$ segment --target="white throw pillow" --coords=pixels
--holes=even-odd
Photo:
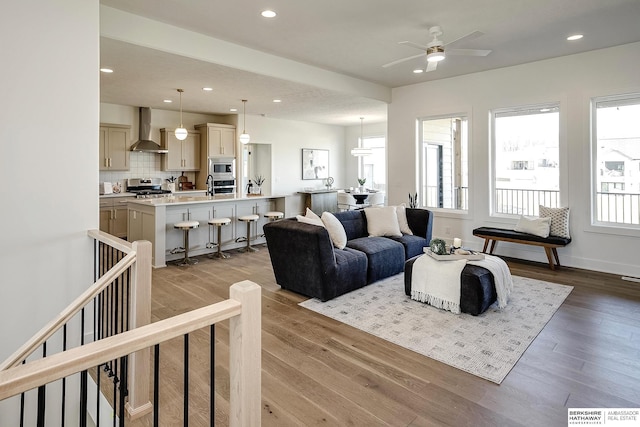
[[[312,211],[308,208],[306,208],[306,212],[305,216],[297,215],[296,218],[299,222],[320,226],[324,227],[324,224],[319,216]]]
[[[388,236],[401,237],[402,235],[399,226],[395,206],[386,206],[388,207],[368,208],[364,209],[367,220],[367,225],[369,236]]]
[[[297,215],[296,218],[299,222],[324,227],[324,224],[321,219],[312,218],[300,215]]]
[[[347,241],[346,233],[342,224],[334,215],[328,212],[323,212],[321,219],[335,247],[339,249],[343,249],[346,245]]]
[[[551,218],[550,235],[559,237],[570,238],[569,225],[569,207],[551,208],[540,205],[539,208],[539,213],[541,218]]]
[[[522,232],[535,235],[540,237],[547,238],[549,235],[551,220],[550,218],[535,218],[531,217],[521,216],[518,222],[515,227],[514,231]]]
[[[399,228],[401,233],[409,235],[414,235],[408,224],[406,213],[406,207],[405,203],[400,205],[396,206],[396,211],[398,222]]]

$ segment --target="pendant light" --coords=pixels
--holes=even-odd
[[[180,127],[176,128],[174,133],[176,138],[179,140],[184,140],[186,139],[188,135],[188,131],[183,127],[182,116],[182,97],[183,89],[177,89],[180,95]]]
[[[361,133],[360,140],[358,146],[358,147],[352,149],[351,152],[352,155],[358,157],[367,156],[372,154],[372,150],[369,148],[362,147],[361,145],[363,142],[363,123],[364,117],[360,117],[361,123]]]
[[[247,100],[242,99],[243,105],[243,133],[240,135],[239,139],[242,144],[248,144],[250,141],[250,136],[246,131],[246,126],[245,128],[246,122],[246,112],[245,108]]]

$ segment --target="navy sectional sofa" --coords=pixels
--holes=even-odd
[[[406,208],[407,223],[414,234],[400,237],[368,237],[366,213],[362,210],[339,212],[334,214],[344,227],[348,240],[345,249],[335,248],[326,228],[300,222],[293,217],[265,224],[263,228],[276,280],[282,288],[311,297],[326,301],[374,282],[399,273],[403,271],[405,261],[423,253],[423,248],[429,245],[431,238],[433,215],[430,210]]]

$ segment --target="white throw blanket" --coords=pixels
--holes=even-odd
[[[450,311],[457,314],[460,313],[460,294],[461,290],[460,281],[461,273],[466,264],[467,260],[439,261],[434,259],[428,255],[424,255],[415,260],[412,270],[411,291],[411,298],[418,301],[429,304],[436,307]]]
[[[485,255],[484,260],[479,260],[469,261],[470,264],[476,265],[485,268],[491,272],[493,276],[496,290],[498,306],[500,308],[506,307],[509,296],[513,288],[513,280],[509,269],[505,261],[498,257],[491,255]]]

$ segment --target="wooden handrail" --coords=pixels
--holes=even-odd
[[[0,400],[10,397],[93,367],[168,340],[205,327],[241,314],[243,305],[238,301],[230,299],[217,303],[116,335],[21,365],[0,373]],[[258,284],[253,284],[259,289]]]
[[[96,229],[88,230],[88,235],[96,240],[109,245],[120,251],[128,254],[128,253],[132,252],[132,243]]]
[[[128,248],[129,253],[124,257],[111,269],[95,282],[93,286],[88,289],[78,297],[57,316],[52,320],[0,365],[0,372],[20,364],[24,360],[50,337],[61,327],[77,314],[79,310],[106,288],[117,277],[129,268],[136,260],[136,252]]]

